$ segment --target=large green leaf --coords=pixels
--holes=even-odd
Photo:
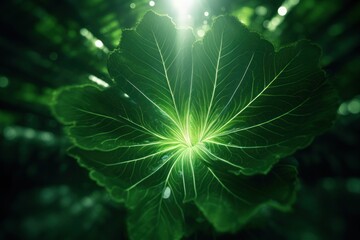
[[[256,34],[250,32],[233,17],[219,17],[202,40],[196,41],[190,29],[176,29],[168,17],[149,12],[135,29],[123,31],[120,46],[109,56],[108,69],[114,81],[113,86],[103,89],[90,85],[68,87],[55,92],[53,110],[58,119],[67,126],[67,132],[75,145],[69,153],[79,160],[80,164],[91,170],[91,177],[107,188],[115,199],[124,203],[130,210],[128,222],[129,235],[133,239],[180,239],[186,231],[187,204],[195,204],[218,231],[237,231],[264,204],[287,207],[293,202],[297,179],[297,172],[293,164],[278,162],[295,151],[308,145],[314,137],[330,127],[336,113],[336,97],[333,89],[329,86],[319,65],[320,49],[307,41],[302,41],[275,52],[271,44]]]

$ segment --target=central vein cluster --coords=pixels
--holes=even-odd
[[[183,124],[187,127],[177,128],[172,137],[173,141],[177,147],[176,148],[183,157],[193,158],[197,156],[203,156],[205,149],[206,151],[205,146],[203,142],[201,141],[199,127],[188,124]]]

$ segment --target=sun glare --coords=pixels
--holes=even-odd
[[[188,13],[192,6],[192,1],[190,0],[172,0],[172,3],[174,7],[178,12],[179,14],[184,15]]]

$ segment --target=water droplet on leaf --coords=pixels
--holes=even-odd
[[[169,198],[171,194],[171,190],[170,187],[166,187],[163,192],[162,197],[164,199],[168,199]]]

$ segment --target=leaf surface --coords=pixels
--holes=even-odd
[[[109,190],[113,197],[122,202],[130,209],[128,224],[129,234],[132,239],[180,239],[186,231],[186,204],[195,204],[218,231],[237,231],[263,205],[289,206],[293,202],[297,179],[297,172],[293,164],[277,163],[298,149],[306,147],[314,137],[329,128],[336,114],[336,94],[327,82],[319,65],[320,49],[306,40],[275,51],[271,44],[256,34],[250,32],[233,17],[219,17],[203,39],[196,41],[190,29],[177,29],[168,17],[149,12],[135,29],[123,31],[120,46],[110,54],[108,64],[109,73],[115,81],[112,87],[102,89],[89,85],[68,87],[57,91],[54,98],[53,110],[58,119],[67,126],[67,132],[75,144],[69,153],[92,172],[92,178]]]

